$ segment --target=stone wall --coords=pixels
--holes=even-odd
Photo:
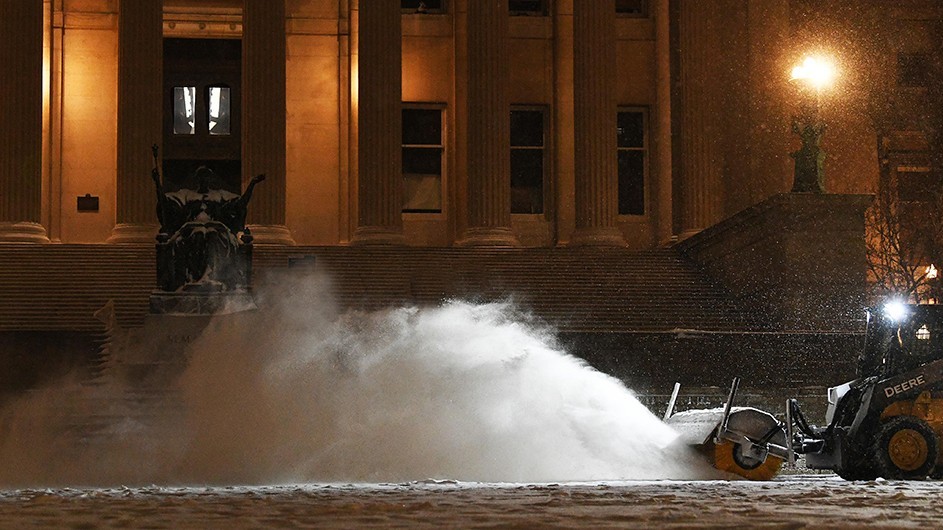
[[[723,284],[740,301],[767,313],[774,327],[781,330],[842,331],[860,329],[866,303],[866,271],[864,212],[871,202],[871,195],[797,194],[776,195],[721,222],[678,244],[681,251],[700,265],[707,274]]]
[[[670,391],[673,384],[679,381],[683,386],[728,388],[733,377],[742,377],[745,388],[757,390],[768,388],[777,389],[832,386],[855,378],[855,363],[864,341],[863,335],[855,332],[841,333],[778,333],[770,332],[714,333],[697,331],[672,333],[561,333],[561,341],[568,351],[600,370],[621,380],[639,392]]]
[[[82,331],[44,331],[0,331],[0,405],[6,400],[14,397],[27,390],[39,388],[69,373],[79,381],[91,376],[95,368],[100,343],[103,337],[102,332]]]

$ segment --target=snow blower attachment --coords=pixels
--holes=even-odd
[[[751,480],[770,480],[778,473],[784,461],[791,456],[784,425],[768,413],[751,407],[734,407],[733,403],[740,383],[740,378],[734,378],[725,406],[721,408],[693,410],[672,413],[680,385],[676,384],[664,418],[666,423],[677,431],[684,442],[697,448],[705,455],[715,468],[738,475]]]

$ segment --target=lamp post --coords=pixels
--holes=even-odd
[[[834,70],[827,60],[815,57],[806,57],[801,64],[793,68],[791,80],[798,88],[800,95],[800,104],[799,113],[793,118],[792,127],[793,132],[799,135],[802,141],[802,147],[791,154],[795,161],[794,182],[792,192],[824,193],[824,162],[826,155],[820,144],[826,127],[819,115],[819,109],[822,90],[830,84],[834,77]]]

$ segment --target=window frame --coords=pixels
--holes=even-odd
[[[535,111],[541,113],[541,126],[542,146],[514,146],[514,139],[509,136],[509,148],[508,155],[510,160],[514,150],[542,150],[541,198],[541,212],[513,212],[513,200],[510,201],[511,215],[520,216],[547,217],[550,207],[550,176],[551,150],[550,142],[552,137],[549,130],[550,123],[550,110],[547,105],[533,104],[511,104],[508,117],[510,123],[512,113],[516,111]]]
[[[648,217],[651,210],[650,191],[650,183],[651,153],[650,145],[651,139],[650,108],[646,106],[619,105],[617,109],[616,123],[617,127],[616,133],[617,185],[616,195],[617,209],[617,215],[624,219],[640,219]],[[619,199],[622,176],[618,163],[619,153],[623,151],[642,152],[643,156],[642,173],[642,213],[622,213]],[[642,115],[642,147],[624,147],[618,145],[618,115],[624,113],[637,113]]]
[[[447,104],[438,102],[401,102],[401,112],[412,110],[435,110],[439,112],[440,124],[440,144],[407,144],[401,139],[401,150],[412,149],[438,149],[440,158],[439,193],[439,210],[432,210],[406,209],[406,176],[405,167],[400,168],[403,188],[403,205],[400,213],[405,216],[427,216],[440,217],[445,213],[446,205],[446,186],[448,170],[447,141],[448,136],[447,123]],[[401,161],[401,166],[406,162]]]

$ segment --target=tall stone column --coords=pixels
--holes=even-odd
[[[0,242],[48,242],[45,228],[40,224],[42,194],[43,33],[43,1],[1,0],[0,5]]]
[[[259,174],[266,174],[266,180],[256,188],[248,208],[248,219],[256,244],[294,245],[286,221],[286,25],[284,0],[244,0],[243,11],[242,125],[243,137],[242,179],[245,187],[252,178]]]
[[[616,224],[618,191],[615,80],[615,0],[574,1],[574,123],[575,197],[576,229],[571,239],[571,245],[623,246],[626,242]]]
[[[359,4],[358,25],[358,225],[352,240],[352,244],[404,244],[402,218],[403,198],[402,155],[402,90],[401,86],[402,70],[402,38],[400,5],[396,2],[362,0]]]
[[[716,70],[717,58],[723,55],[718,48],[719,41],[711,27],[711,10],[705,8],[704,3],[691,0],[680,0],[679,15],[681,110],[681,187],[680,191],[681,211],[681,238],[686,238],[718,221],[721,216],[723,155],[719,143],[722,132],[719,102],[713,88],[717,74]]]
[[[152,145],[162,143],[162,55],[163,51],[162,28],[162,0],[120,0],[118,19],[118,99],[117,134],[117,191],[116,224],[108,243],[153,243],[157,228],[154,185],[150,177],[153,164]]]
[[[509,14],[507,0],[468,1],[467,28],[468,75],[467,98],[467,200],[468,209],[467,226],[460,244],[470,246],[518,246],[519,242],[511,229],[510,212],[510,110],[508,89],[509,79]]]
[[[655,200],[652,214],[655,218],[655,243],[661,245],[668,243],[673,235],[672,173],[672,147],[671,124],[672,120],[671,97],[671,47],[670,0],[653,0],[652,10],[655,26],[655,70],[656,88],[655,106],[652,116],[654,157],[653,185]]]

